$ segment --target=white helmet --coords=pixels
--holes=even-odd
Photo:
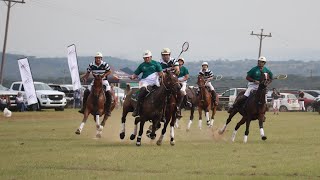
[[[97,52],[95,56],[95,57],[99,57],[102,58],[103,56],[101,52]]]
[[[179,57],[178,62],[180,60],[184,62],[184,58],[183,57]]]
[[[264,56],[260,56],[258,60],[259,61],[266,62],[267,61],[265,57]]]
[[[168,48],[164,48],[161,53],[163,55],[172,53],[170,52],[172,51]]]
[[[151,57],[152,55],[151,51],[150,50],[146,50],[145,52],[144,50],[143,57]]]
[[[208,66],[208,62],[203,62],[202,65],[203,67],[204,65]]]

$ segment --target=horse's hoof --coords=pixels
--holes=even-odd
[[[75,134],[80,135],[81,133],[81,132],[78,128],[75,133]]]
[[[136,135],[132,134],[131,133],[130,140],[134,140],[136,137]]]
[[[159,146],[162,145],[162,141],[158,140],[156,144]]]
[[[96,134],[96,138],[101,138],[102,137],[100,133],[98,134]]]
[[[173,146],[175,145],[175,141],[173,140],[174,141],[170,141],[170,145]]]
[[[141,146],[141,142],[136,142],[136,146]]]
[[[146,136],[149,138],[151,138],[151,130],[147,130],[146,132]]]
[[[266,136],[262,136],[262,140],[266,141],[265,140],[268,138]]]
[[[120,133],[120,139],[124,139],[125,135],[125,132],[121,132],[123,133]]]
[[[156,138],[156,134],[150,134],[150,139],[154,140]]]

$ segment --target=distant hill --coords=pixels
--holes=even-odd
[[[60,57],[56,58],[46,58],[28,57],[33,75],[34,80],[38,81],[62,83],[70,83],[71,80],[67,62],[67,57],[63,58]],[[313,81],[318,80],[314,78],[320,75],[320,61],[306,61],[291,60],[287,61],[268,61],[266,66],[271,69],[274,74],[291,74],[297,76],[301,76],[305,78],[313,77]],[[231,79],[239,79],[243,79],[245,85],[245,80],[246,72],[251,68],[256,65],[257,61],[255,60],[246,59],[244,60],[231,61],[227,60],[214,60],[208,61],[209,67],[214,73],[216,75],[220,74]],[[12,81],[22,80],[21,79],[17,63],[17,59],[25,57],[23,55],[13,54],[7,54],[6,58],[5,67],[4,85],[10,85]],[[112,57],[104,57],[104,61],[108,62],[114,69],[124,69],[127,71],[134,70],[142,62],[133,61]],[[201,67],[202,61],[195,61],[187,60],[185,65],[189,70],[191,76],[197,75]],[[93,57],[78,57],[79,71],[84,73],[89,63],[93,61]],[[195,80],[191,78],[190,82],[193,84]]]

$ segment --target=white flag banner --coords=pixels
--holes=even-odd
[[[34,104],[38,103],[35,90],[33,79],[31,71],[28,60],[27,58],[22,58],[24,59],[19,59],[18,62],[20,72],[22,83],[23,84],[27,99],[28,105]]]
[[[69,69],[71,74],[73,89],[76,90],[81,88],[81,85],[79,76],[78,63],[77,59],[76,48],[74,44],[69,46],[68,46],[67,50],[68,54],[68,61]]]

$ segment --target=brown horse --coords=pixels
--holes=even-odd
[[[166,97],[171,93],[175,94],[182,88],[178,82],[177,76],[173,73],[169,71],[166,71],[161,78],[160,87],[156,88],[153,92],[146,96],[141,106],[141,110],[140,117],[135,118],[135,123],[134,132],[131,134],[130,139],[133,140],[136,138],[137,132],[137,125],[140,121],[140,126],[139,133],[137,139],[136,145],[139,146],[141,145],[141,140],[143,132],[144,123],[149,120],[153,121],[152,122],[152,131],[150,135],[150,139],[155,139],[156,135],[155,133],[156,129],[160,123],[160,119],[161,119],[166,102]],[[121,120],[122,126],[120,135],[120,139],[124,139],[125,135],[125,127],[126,117],[128,113],[133,111],[136,105],[136,101],[132,99],[133,94],[135,94],[137,90],[131,90],[126,97],[123,106],[123,111]]]
[[[219,134],[223,134],[225,131],[227,126],[230,122],[231,121],[233,116],[239,112],[242,116],[242,118],[237,124],[234,130],[232,137],[232,141],[234,142],[237,131],[242,124],[246,123],[246,129],[244,139],[244,143],[246,143],[249,132],[250,123],[253,119],[254,120],[258,119],[259,123],[260,133],[262,140],[266,140],[267,138],[264,133],[263,124],[265,117],[265,113],[267,109],[266,103],[266,99],[267,87],[272,81],[269,76],[268,74],[261,73],[260,83],[258,88],[256,91],[252,92],[245,103],[239,108],[234,108],[230,113],[225,125],[219,130]],[[243,91],[237,96],[236,101],[241,96],[243,96],[245,91]]]
[[[200,92],[197,96],[197,103],[199,115],[199,128],[202,129],[202,110],[204,110],[207,121],[207,126],[211,128],[213,126],[214,118],[217,108],[218,107],[214,105],[212,101],[212,97],[210,92],[209,91],[205,86],[206,82],[203,75],[198,75],[198,78],[197,83],[199,87]],[[192,122],[191,118],[188,124],[187,131],[189,131],[192,123]],[[211,119],[210,121],[209,112],[211,109],[212,111]],[[219,96],[216,96],[216,100],[217,104],[219,100],[218,97]]]
[[[101,134],[106,121],[109,117],[105,115],[105,105],[106,99],[102,82],[102,76],[100,75],[93,74],[94,78],[94,83],[91,91],[86,103],[85,111],[84,112],[84,116],[79,128],[77,129],[75,133],[79,135],[80,135],[83,128],[88,118],[89,114],[91,114],[94,116],[94,120],[96,123],[97,132],[96,135],[97,138],[101,138]],[[113,110],[116,104],[115,97],[114,93],[112,93],[113,99],[111,106],[111,111]],[[104,117],[100,125],[100,118],[103,114],[105,116]]]

